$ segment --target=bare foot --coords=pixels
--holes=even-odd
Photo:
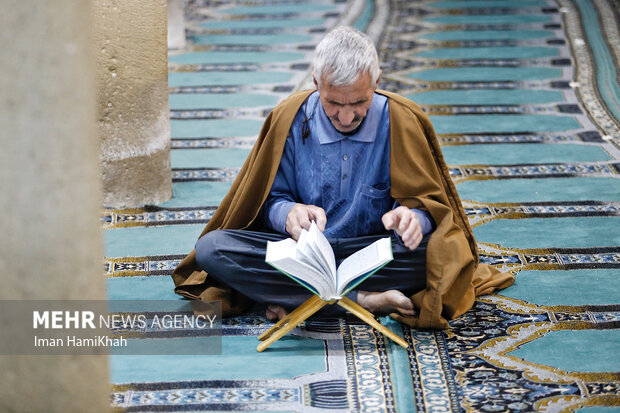
[[[274,321],[278,321],[285,317],[288,313],[283,307],[276,305],[269,305],[267,309],[266,310],[266,316],[269,320]]]
[[[413,304],[410,299],[401,292],[397,290],[389,290],[384,292],[374,292],[358,291],[357,303],[372,313],[377,315],[382,314],[387,314],[397,312],[405,316],[412,316],[416,313]]]

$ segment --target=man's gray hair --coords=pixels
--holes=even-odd
[[[361,73],[370,73],[372,85],[374,85],[379,77],[381,72],[379,67],[378,56],[373,42],[367,35],[351,27],[341,26],[328,33],[316,47],[313,62],[313,72],[316,80],[320,85],[323,77],[332,86],[347,86],[353,84]]]

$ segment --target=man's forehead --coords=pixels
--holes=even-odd
[[[343,86],[334,86],[322,85],[319,89],[319,94],[322,100],[325,100],[329,102],[340,103],[351,103],[368,101],[372,97],[374,90],[370,85],[366,86],[353,85]]]
[[[336,104],[359,104],[364,103],[369,101],[371,97],[368,93],[362,96],[355,96],[351,94],[337,95],[332,95],[324,94],[324,98],[326,102]]]

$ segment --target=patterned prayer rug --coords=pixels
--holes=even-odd
[[[189,47],[170,53],[170,93],[174,195],[171,201],[139,210],[104,210],[109,299],[176,300],[169,274],[192,246],[247,156],[266,113],[291,92],[307,84],[311,52],[324,33],[337,24],[352,24],[375,39],[384,71],[381,87],[411,97],[431,116],[477,239],[482,261],[519,273],[516,284],[498,294],[481,297],[471,311],[451,322],[449,331],[416,331],[383,317],[381,321],[410,344],[406,351],[354,318],[310,320],[260,354],[256,352],[257,336],[271,326],[260,310],[223,321],[222,355],[111,356],[112,406],[119,411],[224,411],[497,412],[536,411],[585,413],[620,411],[620,114],[618,2],[611,0],[495,0],[485,1],[329,0],[189,1],[187,5]]]

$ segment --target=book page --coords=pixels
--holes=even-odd
[[[381,239],[351,255],[341,263],[338,269],[337,290],[339,295],[342,295],[346,289],[351,289],[393,259],[392,247],[390,238],[386,237]],[[351,282],[355,280],[354,286]]]
[[[308,234],[309,236],[310,244],[320,257],[322,262],[326,267],[327,271],[333,276],[334,281],[334,285],[336,285],[336,277],[337,271],[335,258],[333,250],[329,242],[323,233],[319,229],[315,222],[313,220]]]
[[[303,229],[298,240],[297,247],[301,255],[306,257],[313,261],[309,265],[313,266],[323,273],[330,275],[333,285],[334,292],[336,289],[336,269],[334,253],[329,242],[313,220],[309,231]]]
[[[297,258],[302,262],[314,268],[318,272],[325,273],[329,273],[315,252],[309,244],[309,234],[307,230],[303,229],[297,242]],[[333,285],[335,291],[335,281]]]
[[[314,268],[299,260],[297,248],[297,244],[293,239],[289,238],[284,240],[275,242],[271,241],[267,241],[267,247],[265,261],[269,264],[301,285],[322,297],[327,299],[334,295],[334,290],[329,276],[318,271]],[[315,289],[315,291],[308,287],[308,285]]]

